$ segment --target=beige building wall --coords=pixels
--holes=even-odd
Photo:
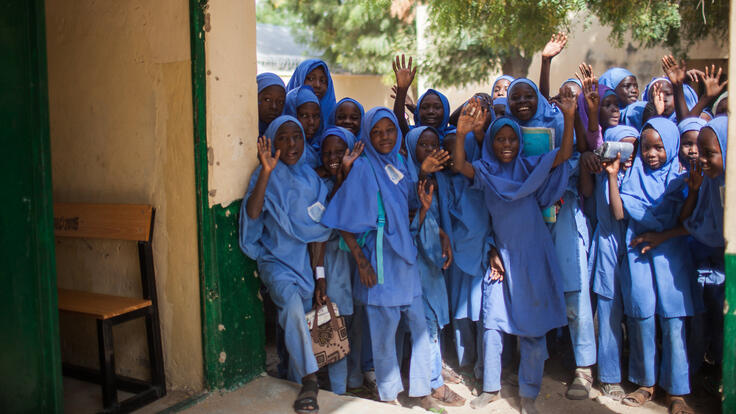
[[[80,1],[46,0],[46,14],[51,150],[54,200],[59,202],[150,203],[157,209],[153,243],[166,375],[169,388],[196,391],[203,388],[203,374],[194,164],[188,2],[184,0],[160,0]],[[136,245],[132,242],[89,240],[56,240],[58,287],[137,297],[141,291]],[[63,361],[98,367],[95,320],[71,315],[60,317]],[[144,322],[137,320],[114,327],[116,368],[120,375],[148,377]]]

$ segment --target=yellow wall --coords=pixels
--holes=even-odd
[[[194,166],[188,1],[184,0],[155,0],[82,1],[46,0],[46,16],[52,169],[54,201],[73,202],[146,203],[155,206],[154,255],[167,382],[170,388],[196,391],[203,386]],[[140,295],[140,280],[135,244],[130,242],[87,240],[57,240],[58,287],[132,296]],[[95,367],[98,363],[94,321],[64,314],[60,321],[63,360]],[[114,330],[117,372],[124,375],[147,376],[147,353],[142,320],[117,326]]]

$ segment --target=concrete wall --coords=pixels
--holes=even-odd
[[[46,0],[46,11],[51,151],[54,200],[66,202],[149,203],[157,209],[153,244],[167,381],[171,389],[200,390],[203,385],[194,165],[188,1],[184,0],[158,0],[82,1]],[[92,240],[58,240],[56,254],[59,287],[130,296],[140,295],[140,280],[135,243]],[[63,360],[97,367],[97,345],[94,320],[63,314],[60,322]],[[147,354],[143,321],[132,321],[115,328],[116,369],[122,375],[147,376]]]

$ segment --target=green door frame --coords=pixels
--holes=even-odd
[[[0,216],[0,254],[3,274],[0,301],[5,318],[0,323],[0,365],[4,374],[0,378],[0,406],[7,412],[63,412],[63,396],[59,336],[53,222],[53,210],[50,154],[44,0],[0,0],[0,42],[5,63],[0,66],[0,123],[3,127],[3,148],[6,155],[0,167],[3,190],[0,194],[0,204],[4,207]]]
[[[210,207],[208,195],[207,124],[205,31],[207,0],[190,0],[190,33],[192,68],[192,87],[194,118],[195,171],[196,177],[202,328],[205,379],[209,389],[232,389],[256,377],[265,370],[265,328],[262,302],[259,294],[260,282],[255,276],[256,265],[238,249],[238,219],[241,201],[236,201],[227,206],[217,205]]]

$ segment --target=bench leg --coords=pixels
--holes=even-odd
[[[103,404],[106,409],[114,408],[118,405],[117,396],[114,356],[112,324],[112,320],[101,320],[97,319],[98,342],[102,388]]]
[[[166,392],[163,356],[159,319],[156,310],[151,306],[145,317],[151,376],[151,382],[153,386],[159,388],[157,391],[159,397],[163,396]]]

